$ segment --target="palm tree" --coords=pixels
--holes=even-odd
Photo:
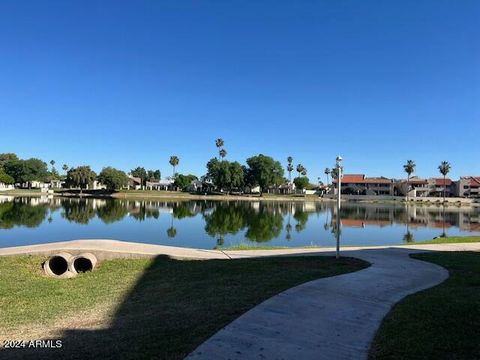
[[[175,173],[176,175],[175,169],[177,165],[178,165],[180,160],[179,159],[177,156],[174,155],[170,157],[169,163],[173,168],[173,178],[175,178]]]
[[[221,138],[217,138],[219,139],[216,139],[215,143],[217,148],[222,148],[224,145],[224,140]]]
[[[65,173],[66,173],[68,169],[68,165],[67,164],[63,164],[62,168]]]
[[[446,184],[446,176],[449,172],[451,169],[451,165],[446,161],[442,161],[438,168],[440,172],[443,176],[444,182],[443,199],[443,203],[445,203]]]
[[[176,228],[172,226],[173,227],[168,228],[167,231],[167,236],[170,238],[174,238],[176,236],[177,232]]]
[[[329,176],[331,172],[331,169],[327,167],[328,168],[325,168],[324,172],[327,177],[327,188],[329,184]]]
[[[221,138],[217,138],[215,142],[216,147],[219,149],[219,154],[222,159],[227,155],[227,151],[224,148],[224,140]]]
[[[306,176],[307,174],[307,170],[302,164],[298,164],[296,168],[296,170],[299,174],[299,176],[301,175]]]
[[[55,164],[55,160],[51,160],[50,163],[52,165],[52,169],[53,168]]]
[[[291,182],[291,173],[294,169],[292,162],[293,162],[293,159],[290,155],[287,159],[288,164],[287,165],[287,170],[289,174],[289,182]]]
[[[410,189],[409,182],[411,174],[414,173],[416,165],[414,161],[412,160],[408,160],[406,164],[404,166],[403,164],[404,170],[407,174],[407,199],[408,201],[409,191]]]

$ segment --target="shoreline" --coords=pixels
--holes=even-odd
[[[145,243],[111,239],[78,239],[72,240],[0,248],[0,256],[33,255],[51,255],[60,251],[79,253],[87,251],[94,252],[99,259],[147,257],[165,255],[177,258],[211,259],[240,257],[246,254],[256,254],[260,256],[298,254],[323,253],[327,252],[334,253],[336,249],[335,246],[321,246],[315,247],[311,246],[295,247],[240,247],[208,249]],[[389,249],[431,250],[440,248],[469,250],[480,248],[480,236],[458,237],[452,242],[435,241],[436,239],[413,243],[390,245],[342,245],[340,252],[370,250]]]
[[[33,190],[11,190],[9,191],[0,191],[0,196],[35,197],[47,196],[73,198],[104,198],[134,200],[153,200],[176,201],[204,200],[219,201],[293,201],[334,203],[337,199],[329,197],[320,197],[316,195],[288,195],[264,194],[263,196],[255,195],[221,195],[213,194],[205,195],[180,192],[155,191],[147,190],[122,191],[110,193],[84,193],[81,195],[75,192],[55,192],[52,194],[48,194]],[[467,202],[465,198],[449,198],[453,201],[447,201],[444,205],[439,197],[437,201],[424,200],[420,198],[417,200],[406,200],[398,197],[390,199],[384,197],[377,199],[371,197],[362,199],[357,196],[348,199],[348,195],[342,195],[342,203],[373,204],[394,204],[432,207],[473,208],[480,207],[480,203],[472,201]]]

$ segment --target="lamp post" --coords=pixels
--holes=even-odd
[[[336,230],[336,259],[340,259],[340,228],[341,224],[340,219],[341,193],[341,187],[342,171],[342,167],[341,165],[343,160],[341,156],[337,156],[336,160],[337,178],[337,207]]]

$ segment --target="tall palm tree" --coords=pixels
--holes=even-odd
[[[175,177],[176,171],[175,172],[176,167],[179,163],[180,160],[179,159],[177,156],[174,155],[170,157],[169,163],[173,168],[173,178]]]
[[[298,164],[296,168],[296,170],[299,174],[299,176],[301,175],[306,176],[307,174],[307,170],[302,164]]]
[[[224,140],[221,138],[217,138],[219,139],[216,139],[215,143],[217,148],[222,148],[224,145]]]
[[[289,174],[289,182],[291,182],[291,173],[294,169],[292,162],[293,162],[293,159],[290,155],[287,159],[288,164],[287,165],[287,170]]]
[[[406,164],[404,166],[403,164],[404,170],[407,174],[407,201],[409,195],[410,185],[409,183],[411,174],[414,173],[416,165],[414,161],[412,160],[408,160]]]
[[[227,152],[224,147],[224,140],[221,138],[217,138],[215,142],[216,147],[219,149],[219,154],[222,159],[227,155]]]
[[[53,168],[55,164],[55,160],[51,160],[50,163],[52,166]]]
[[[327,167],[326,169],[325,167],[324,173],[326,174],[327,178],[327,188],[329,184],[329,176],[331,172],[331,169]]]
[[[451,165],[446,161],[442,161],[438,168],[440,172],[443,176],[444,182],[443,197],[443,201],[445,204],[446,185],[446,176],[449,172],[451,169]]]
[[[62,168],[65,173],[66,173],[68,169],[68,165],[67,164],[63,164]]]

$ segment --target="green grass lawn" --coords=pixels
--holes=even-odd
[[[0,339],[29,339],[36,338],[63,339],[63,348],[54,350],[16,350],[2,352],[0,357],[15,357],[19,355],[37,359],[56,357],[73,359],[94,357],[100,359],[136,358],[181,359],[211,335],[246,311],[268,298],[290,287],[315,279],[358,270],[368,266],[366,262],[356,259],[344,258],[337,261],[331,257],[279,257],[233,260],[174,260],[167,257],[158,257],[154,259],[105,260],[95,272],[82,274],[72,279],[54,279],[43,276],[40,267],[43,258],[32,256],[16,256],[12,257],[0,257]]]
[[[458,243],[463,243],[480,242],[480,236],[469,236],[461,237],[463,236],[459,236],[455,237],[439,237],[435,239],[424,241],[413,243],[414,244],[439,244]]]
[[[480,252],[437,252],[411,255],[416,259],[432,262],[449,269],[450,276],[445,282],[435,287],[407,297],[393,308],[382,324],[373,343],[370,354],[370,359],[480,359],[480,342],[478,337],[480,333]]]
[[[0,191],[0,194],[3,195],[12,195],[10,196],[19,195],[40,195],[41,193],[40,189],[14,189],[12,190],[4,191]]]

